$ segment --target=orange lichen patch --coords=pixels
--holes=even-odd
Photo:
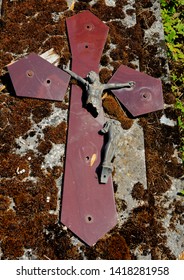
[[[21,178],[27,177],[29,172],[29,165],[27,161],[19,156],[20,155],[12,154],[0,154],[0,160],[1,164],[0,167],[0,171],[1,177],[10,178],[21,175]],[[19,172],[22,170],[24,170],[23,172]]]
[[[106,113],[107,113],[114,118],[120,121],[121,122],[121,126],[125,129],[129,129],[132,125],[133,124],[133,120],[127,117],[118,103],[112,95],[108,95],[107,97],[103,99],[103,106]]]
[[[59,126],[53,127],[46,127],[44,130],[44,136],[46,141],[50,141],[56,144],[62,144],[66,142],[66,128],[67,130],[66,122],[63,122],[58,125]]]

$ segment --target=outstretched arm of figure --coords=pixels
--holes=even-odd
[[[71,77],[75,79],[84,85],[88,82],[80,76],[78,75],[74,72],[70,70],[64,65],[63,66],[63,70],[69,74],[70,76],[71,74]]]
[[[113,83],[105,84],[104,87],[105,90],[112,89],[112,90],[115,89],[113,90],[125,88],[133,89],[135,85],[135,82],[131,81],[130,82],[124,83]]]

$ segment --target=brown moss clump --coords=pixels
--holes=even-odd
[[[36,104],[33,105],[35,105],[33,109],[32,108],[33,119],[36,123],[40,122],[43,118],[48,117],[49,117],[52,111],[51,104],[51,102],[47,101],[42,101],[38,100],[34,101],[36,100],[32,101]]]
[[[124,238],[118,234],[115,234],[104,240],[99,241],[96,246],[96,250],[100,253],[102,259],[113,260],[130,260],[131,258],[130,252],[126,242]]]
[[[152,1],[148,0],[140,0],[142,1],[138,1],[136,4],[136,7],[140,9],[140,8],[144,8],[144,9],[152,7],[153,5]]]
[[[123,111],[118,103],[112,95],[107,95],[103,100],[103,106],[106,113],[107,113],[114,118],[120,121],[123,128],[124,129],[128,129],[132,126],[133,122],[133,120],[127,117]]]
[[[172,183],[169,176],[178,177],[182,176],[182,172],[183,168],[173,157],[174,153],[174,149],[173,142],[175,145],[179,145],[179,132],[177,126],[172,127],[161,124],[158,123],[159,113],[153,113],[149,115],[148,119],[142,118],[140,120],[140,124],[144,127],[145,143],[145,150],[146,156],[147,172],[148,186],[150,191],[157,194],[161,194],[165,192],[170,188]],[[173,112],[167,112],[165,113],[171,116]]]
[[[51,177],[52,175],[54,179],[58,179],[60,177],[64,170],[63,171],[63,167],[59,166],[55,166],[51,169],[52,168],[48,168],[47,170]]]
[[[46,141],[50,141],[56,144],[62,144],[66,142],[66,131],[67,125],[66,127],[66,122],[63,122],[58,125],[59,126],[53,127],[46,127],[44,130],[44,136]]]
[[[117,233],[115,233],[110,236],[97,242],[97,244],[93,247],[87,247],[83,248],[87,259],[93,260],[97,258],[109,260],[129,260],[131,259],[131,255],[125,239]]]
[[[172,213],[170,221],[170,229],[174,231],[177,231],[177,226],[178,224],[183,225],[184,225],[184,218],[182,214],[183,214],[184,210],[184,205],[183,201],[175,199],[174,198],[173,204],[172,202],[169,206],[170,209],[172,209]]]
[[[165,103],[170,105],[171,104],[175,104],[176,100],[176,98],[173,93],[166,93],[164,96]]]
[[[45,233],[42,241],[42,245],[44,246],[40,247],[38,245],[37,252],[41,259],[51,258],[49,259],[58,259],[62,260],[71,259],[82,259],[77,247],[77,246],[72,245],[71,240],[70,242],[70,237],[66,230],[63,230],[63,226],[58,224],[54,223],[56,224],[51,224],[45,228],[48,230]]]
[[[158,210],[153,208],[155,207],[150,205],[150,207],[146,206],[140,207],[135,208],[132,212],[128,220],[123,225],[120,232],[124,237],[127,243],[133,251],[138,245],[141,250],[142,248],[142,254],[145,255],[149,254],[151,250],[152,259],[173,259],[175,258],[169,249],[165,246],[167,239],[165,235],[165,230],[161,222],[157,221],[155,217],[154,212]],[[154,249],[157,247],[158,251]]]
[[[146,10],[144,11],[139,12],[138,10],[138,20],[140,23],[142,28],[145,29],[149,29],[152,25],[155,22],[156,18],[153,14],[153,12]]]
[[[106,55],[102,55],[101,62],[102,67],[103,66],[107,66],[109,64],[110,60],[108,56]]]
[[[2,244],[1,245],[4,259],[13,259],[21,257],[23,255],[24,251],[23,249],[21,240],[20,240],[16,237],[14,238],[6,238],[2,240]]]
[[[14,177],[14,176],[23,178],[28,176],[29,172],[29,165],[27,161],[19,156],[20,155],[12,154],[0,154],[0,160],[1,164],[0,167],[0,171],[1,177],[7,178],[11,178]],[[23,170],[24,168],[24,172],[19,174],[19,170]]]
[[[125,211],[127,208],[127,202],[126,201],[122,199],[116,198],[116,205],[118,212]]]
[[[48,141],[41,141],[38,146],[37,148],[40,153],[44,155],[46,155],[50,151],[52,147],[52,143]]]
[[[111,71],[106,68],[102,68],[100,71],[99,76],[100,74],[100,79],[102,83],[108,83],[109,80],[112,74],[112,71]]]
[[[144,197],[145,193],[144,186],[139,182],[137,183],[133,186],[132,193],[132,197],[137,200],[142,200]]]
[[[90,5],[86,2],[88,1],[83,2],[85,1],[79,1],[81,2],[76,2],[74,8],[75,12],[77,13],[83,10],[89,10],[90,9]]]
[[[31,153],[29,153],[29,157],[31,154],[31,161],[29,162],[30,166],[30,176],[36,177],[40,177],[44,176],[43,171],[41,167],[43,160],[44,160],[42,155],[37,156]]]
[[[119,5],[117,0],[116,5],[116,7],[112,7],[106,6],[105,2],[104,0],[100,0],[92,6],[91,11],[96,15],[102,20],[104,21],[108,21],[112,19],[117,19],[115,18],[124,19],[125,17],[125,15],[122,9],[122,7],[120,3]]]
[[[127,9],[126,12],[127,15],[132,16],[134,13],[135,15],[136,10],[134,9]]]
[[[67,110],[68,108],[68,104],[65,103],[66,101],[68,103],[68,101],[66,95],[65,96],[65,102],[60,101],[54,103],[55,105],[55,107],[60,108],[64,110]]]
[[[67,9],[68,9],[66,1],[60,0],[53,1],[47,0],[42,1],[30,0],[29,2],[25,1],[18,3],[3,3],[3,12],[1,20],[2,23],[1,28],[1,35],[0,48],[2,51],[0,57],[2,54],[2,59],[0,59],[0,73],[2,73],[2,69],[13,59],[12,53],[14,53],[22,55],[25,50],[29,52],[34,52],[38,53],[48,50],[47,48],[52,44],[51,48],[52,46],[57,53],[61,54],[64,45],[67,45],[66,40],[63,42],[62,37],[66,35],[65,24],[65,17],[68,13]],[[58,13],[63,12],[63,14],[58,21],[54,17],[58,18]],[[52,39],[55,35],[57,37]]]
[[[9,197],[1,195],[0,196],[0,211],[3,211],[7,210],[10,204],[10,200]]]
[[[68,57],[70,58],[71,55],[69,54],[68,49],[66,46],[64,50],[64,47],[66,43],[64,39],[65,38],[63,38],[59,36],[51,36],[44,44],[43,46],[45,51],[49,49],[54,48],[54,51],[59,55],[63,54],[61,55],[63,56],[62,59],[66,60],[65,65],[67,61],[68,63]]]
[[[29,130],[31,126],[31,122],[29,118],[30,114],[30,109],[28,104],[26,104],[25,100],[13,97],[7,96],[9,95],[2,94],[1,97],[1,106],[0,104],[2,118],[0,124],[1,124],[0,137],[0,148],[1,152],[5,153],[9,153],[12,148],[15,148],[16,144],[14,139],[25,133]]]
[[[155,193],[157,194],[161,194],[165,192],[170,189],[172,182],[168,175],[166,174],[163,159],[161,159],[158,152],[156,151],[151,151],[150,149],[149,153],[146,153],[147,171],[148,185],[151,190]],[[157,162],[157,164],[153,164],[156,162]]]

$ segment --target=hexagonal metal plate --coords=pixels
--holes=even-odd
[[[164,105],[162,87],[161,80],[150,76],[144,73],[137,71],[126,66],[122,65],[118,69],[108,83],[124,83],[130,81],[135,81],[136,84],[133,90],[126,89],[114,90],[112,91],[114,94],[126,108],[133,116],[137,116],[163,109]]]
[[[31,54],[8,66],[8,70],[17,96],[45,99],[61,101],[63,99],[67,89],[70,77],[67,73],[48,62],[44,59],[32,52]]]

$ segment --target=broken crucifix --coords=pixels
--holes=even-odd
[[[83,78],[72,71],[68,69],[67,69],[64,65],[63,70],[69,74],[81,84],[85,89],[85,106],[90,106],[91,108],[91,113],[93,113],[95,118],[98,115],[102,107],[102,95],[105,90],[109,90],[109,89],[113,90],[125,88],[129,88],[131,89],[136,84],[132,81],[133,82],[121,83],[116,83],[102,84],[100,81],[99,76],[96,72],[92,71],[90,71],[87,75],[86,79]]]
[[[17,95],[35,98],[55,100],[62,100],[67,90],[68,84],[71,76],[79,82],[79,85],[72,85],[71,90],[69,120],[64,174],[61,218],[61,222],[66,226],[83,241],[90,246],[95,244],[103,235],[116,225],[117,221],[117,216],[113,190],[112,177],[112,161],[118,140],[117,126],[121,126],[119,122],[113,119],[109,120],[104,116],[102,105],[102,94],[104,90],[111,89],[113,93],[120,102],[134,117],[151,112],[163,109],[163,103],[162,86],[160,80],[122,65],[118,69],[107,84],[101,84],[98,73],[100,60],[108,32],[108,27],[89,11],[84,11],[71,17],[66,20],[68,34],[72,56],[72,71],[63,66],[63,69],[59,69],[35,54],[31,54],[24,58],[8,66],[9,73]],[[102,134],[107,135],[105,146]]]

